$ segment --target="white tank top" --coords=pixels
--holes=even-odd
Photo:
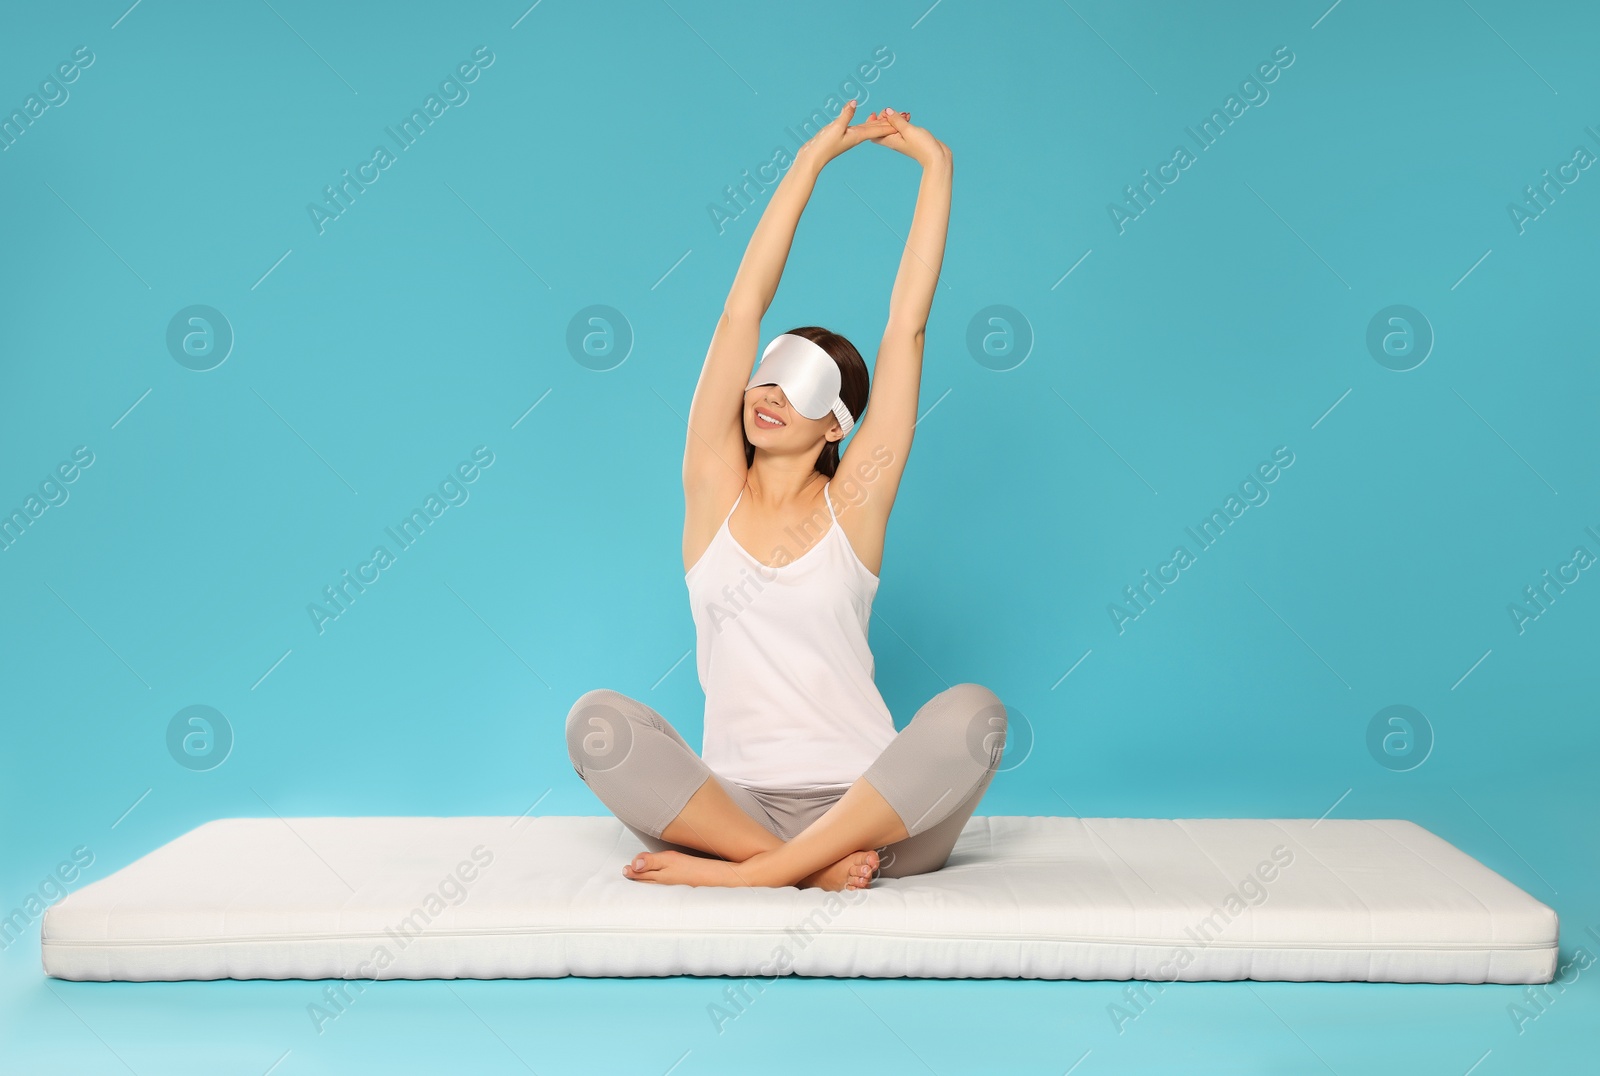
[[[874,682],[874,659],[867,641],[871,607],[879,581],[862,563],[839,525],[827,485],[823,486],[831,525],[802,556],[776,568],[762,564],[734,540],[728,524],[743,492],[700,558],[685,574],[696,630],[699,679],[706,697],[702,757],[716,773],[743,786],[770,789],[842,787],[853,783],[896,736],[892,717]]]

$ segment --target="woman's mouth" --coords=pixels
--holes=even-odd
[[[773,428],[781,428],[784,424],[783,422],[771,419],[767,413],[757,408],[755,415],[755,424],[760,428],[772,429]]]

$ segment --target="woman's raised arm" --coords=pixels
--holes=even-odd
[[[871,401],[840,462],[838,474],[854,483],[858,480],[865,496],[851,508],[865,518],[856,528],[862,539],[864,559],[880,552],[887,523],[912,443],[919,398],[926,326],[943,261],[951,203],[953,168],[951,150],[927,131],[886,110],[893,132],[873,140],[915,159],[923,168],[914,215],[890,299],[888,319],[875,364]]]
[[[759,348],[760,321],[775,296],[799,221],[822,168],[832,159],[863,140],[893,131],[886,119],[877,118],[852,128],[849,124],[856,108],[852,100],[841,113],[796,151],[794,160],[774,191],[750,239],[716,327],[691,403],[683,466],[683,483],[691,512],[702,497],[714,504],[722,502],[721,492],[741,489],[746,475],[742,431],[744,390]]]

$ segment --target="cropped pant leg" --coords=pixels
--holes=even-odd
[[[880,850],[880,877],[895,878],[935,871],[944,866],[955,844],[999,766],[1005,745],[1008,713],[995,693],[973,682],[955,685],[929,699],[862,775],[898,814],[909,836]]]
[[[770,815],[746,789],[715,774],[669,722],[650,706],[612,689],[595,689],[581,696],[570,710],[566,724],[567,745],[573,768],[602,802],[650,851],[679,851],[705,857],[707,852],[663,840],[661,834],[708,778],[714,777],[737,805],[770,832],[777,833]]]

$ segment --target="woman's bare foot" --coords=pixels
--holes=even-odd
[[[739,872],[740,864],[718,858],[696,856],[674,851],[657,852],[642,852],[630,863],[623,866],[624,876],[633,880],[658,884],[678,884],[696,886],[745,887],[759,884]]]
[[[817,887],[833,891],[861,889],[867,888],[879,867],[879,857],[874,849],[850,853],[834,864],[820,870],[799,883],[800,888]]]
[[[658,884],[678,884],[696,886],[747,887],[762,885],[750,870],[741,871],[742,864],[721,859],[691,855],[675,851],[641,852],[623,868],[624,876],[632,880]],[[875,850],[853,852],[798,883],[799,888],[817,887],[834,891],[866,888],[879,866],[879,858]]]

